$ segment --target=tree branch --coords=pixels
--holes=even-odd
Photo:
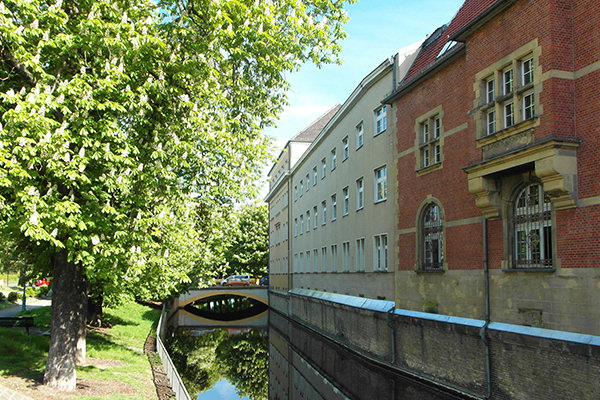
[[[4,46],[0,49],[0,53],[3,58],[5,63],[6,63],[14,70],[24,79],[26,83],[33,87],[38,83],[35,78],[31,72],[29,72],[25,66],[14,58],[11,52]]]

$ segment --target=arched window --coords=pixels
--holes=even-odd
[[[514,204],[513,224],[514,228],[514,246],[515,268],[527,268],[552,267],[552,235],[551,202],[548,196],[544,192],[542,187],[538,182],[527,186],[517,193]]]
[[[442,268],[444,263],[443,250],[443,216],[440,207],[434,203],[430,203],[425,209],[422,216],[421,236],[422,244],[422,268],[425,270],[437,270]]]

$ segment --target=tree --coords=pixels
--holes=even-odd
[[[269,145],[259,130],[272,122],[285,103],[285,72],[297,69],[301,63],[310,60],[318,64],[336,61],[345,17],[342,0],[282,0],[271,2],[252,0],[167,0],[155,2],[148,0],[4,0],[0,2],[0,233],[16,243],[21,255],[37,270],[51,271],[54,283],[50,349],[44,378],[45,383],[69,391],[75,387],[76,350],[85,337],[85,316],[89,287],[100,289],[105,300],[116,302],[130,296],[166,296],[189,284],[189,275],[195,266],[195,247],[200,245],[197,224],[203,209],[252,193]]]
[[[268,268],[269,235],[268,208],[267,204],[261,202],[244,206],[235,214],[232,223],[232,228],[228,237],[229,242],[224,253],[224,258],[227,264],[227,275],[234,274],[249,274],[252,276],[259,276],[267,274]]]

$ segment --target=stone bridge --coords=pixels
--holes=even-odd
[[[227,287],[215,286],[207,288],[197,288],[191,289],[186,293],[180,295],[174,302],[174,311],[178,314],[169,318],[173,317],[170,323],[174,323],[179,327],[216,326],[261,326],[266,325],[268,311],[264,311],[257,315],[241,319],[229,321],[215,320],[196,315],[186,310],[185,307],[191,305],[195,302],[201,300],[208,300],[211,298],[225,295],[245,297],[255,300],[268,306],[269,302],[268,297],[268,288],[263,286]]]

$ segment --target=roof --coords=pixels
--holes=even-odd
[[[466,0],[449,24],[439,27],[425,40],[415,61],[405,77],[403,83],[411,81],[419,76],[444,58],[443,56],[452,49],[457,49],[464,45],[458,44],[453,46],[453,42],[450,38],[467,26],[478,19],[496,4],[504,2],[506,0]]]
[[[318,136],[321,131],[331,119],[339,109],[342,106],[338,103],[324,114],[318,118],[305,128],[290,139],[290,141],[298,141],[311,142]]]

